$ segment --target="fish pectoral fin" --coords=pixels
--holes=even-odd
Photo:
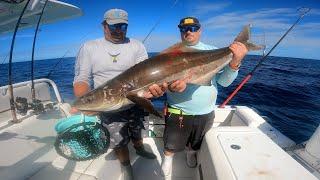
[[[147,98],[140,97],[133,93],[129,93],[126,97],[133,102],[138,105],[143,107],[145,109],[150,113],[155,115],[161,118],[162,118],[162,117],[158,111],[156,110],[155,109],[153,105],[150,100],[146,99]]]
[[[160,54],[175,53],[189,52],[193,52],[202,51],[194,48],[192,48],[187,46],[186,44],[182,43],[177,43],[164,50],[159,53]]]

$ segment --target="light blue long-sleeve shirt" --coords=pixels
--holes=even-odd
[[[213,111],[215,107],[218,92],[217,83],[224,87],[226,87],[230,85],[238,75],[238,70],[233,70],[227,64],[217,75],[212,77],[211,84],[210,86],[199,85],[193,84],[188,84],[185,90],[181,93],[177,92],[167,92],[167,103],[172,107],[180,109],[186,113],[192,115],[200,115],[209,113]],[[195,45],[189,47],[201,50],[208,50],[217,49],[216,47],[212,46],[200,42]]]

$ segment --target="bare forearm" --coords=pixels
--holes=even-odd
[[[75,83],[74,84],[74,95],[77,97],[79,97],[85,94],[90,91],[90,87],[89,84],[88,84],[84,82],[77,82]]]
[[[240,66],[242,58],[241,60],[239,60],[234,57],[233,57],[232,61],[229,63],[229,67],[234,70],[238,70]]]
[[[245,56],[247,54],[248,50],[245,45],[239,42],[234,42],[234,43],[229,46],[231,47],[229,47],[233,54],[233,56],[232,60],[229,64],[230,68],[234,70],[238,70],[240,66],[241,62]]]

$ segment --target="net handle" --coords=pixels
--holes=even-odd
[[[85,120],[85,116],[87,116],[83,113],[81,113],[81,118],[80,123],[85,123],[86,121]],[[91,125],[94,126],[97,124],[97,121],[96,121]],[[94,117],[99,118],[97,116]]]

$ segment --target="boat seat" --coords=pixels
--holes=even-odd
[[[241,179],[245,180],[256,179],[274,179],[272,180],[283,179],[318,179],[314,176],[276,144],[266,135],[256,128],[248,127],[241,127],[217,127],[209,130],[206,134],[198,156],[198,172],[197,179],[212,180],[216,179],[227,180]]]

